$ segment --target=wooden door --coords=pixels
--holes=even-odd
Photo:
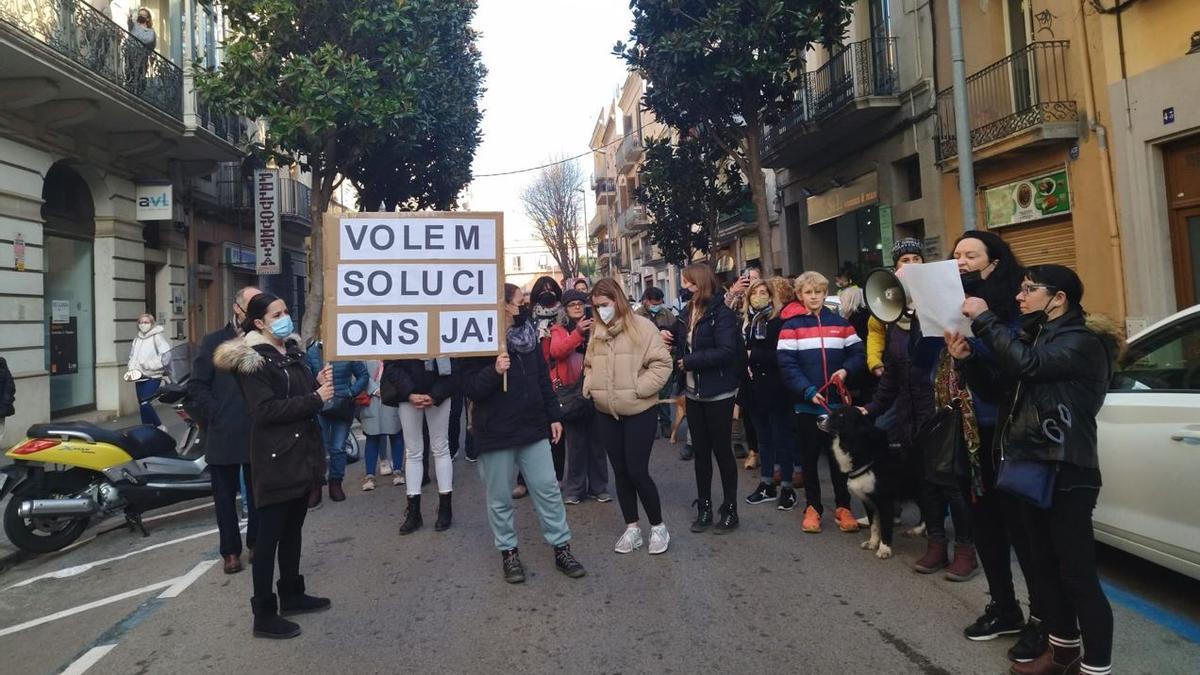
[[[1200,302],[1200,138],[1192,138],[1164,148],[1164,162],[1168,203],[1170,215],[1170,233],[1177,305],[1180,310]]]

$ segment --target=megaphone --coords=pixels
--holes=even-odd
[[[875,318],[886,324],[894,323],[911,314],[907,306],[907,295],[900,280],[893,271],[883,268],[875,270],[868,275],[864,287],[865,301],[870,312]]]

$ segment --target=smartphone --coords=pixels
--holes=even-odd
[[[585,305],[584,318],[590,320],[593,318],[593,309],[591,305]]]

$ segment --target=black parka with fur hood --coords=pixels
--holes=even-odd
[[[317,382],[294,336],[286,341],[287,354],[280,353],[260,332],[252,331],[244,337],[229,340],[218,347],[213,357],[216,368],[232,372],[238,380],[252,419],[251,444],[252,486],[256,508],[304,497],[324,477],[326,462],[321,432],[315,417],[324,404],[316,393]]]

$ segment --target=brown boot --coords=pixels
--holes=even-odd
[[[330,500],[334,502],[340,502],[345,500],[346,496],[342,486],[342,480],[330,480],[328,486]]]
[[[1077,646],[1069,647],[1056,646],[1051,643],[1043,654],[1033,661],[1025,663],[1014,663],[1010,670],[1011,675],[1079,675],[1081,667],[1081,647]]]
[[[967,581],[975,577],[980,571],[974,547],[970,545],[963,545],[955,544],[953,560],[943,576],[949,581],[962,582]]]
[[[923,557],[914,563],[913,567],[914,571],[924,574],[931,574],[943,569],[949,565],[947,542],[943,541],[928,540],[927,549]]]

